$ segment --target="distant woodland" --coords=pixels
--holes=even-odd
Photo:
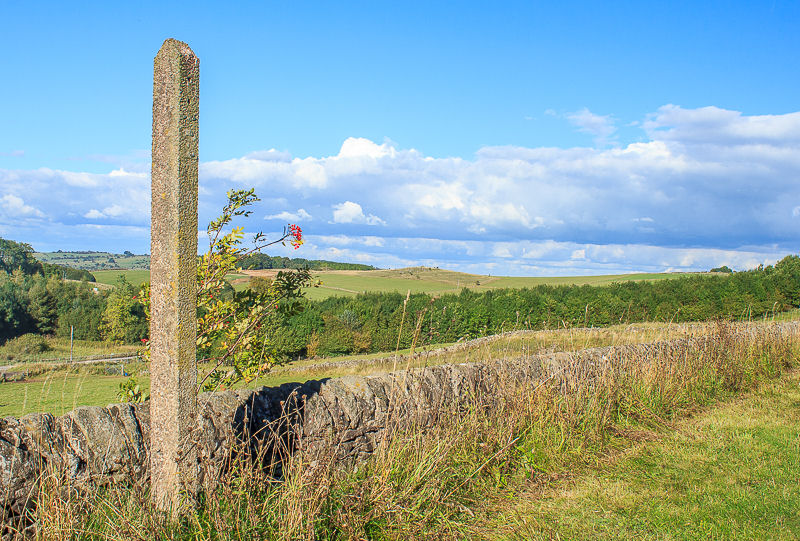
[[[57,264],[61,266],[90,271],[99,270],[128,269],[134,270],[141,269],[149,269],[149,255],[139,255],[126,251],[121,254],[94,251],[72,252],[49,252],[33,253],[35,258],[47,264]],[[270,269],[298,269],[307,268],[311,270],[375,270],[374,266],[361,264],[336,262],[323,260],[312,260],[301,258],[291,258],[279,256],[271,256],[261,253],[254,253],[242,261],[242,268],[251,270]]]
[[[242,261],[242,268],[249,270],[274,269],[300,269],[307,268],[311,270],[375,270],[376,267],[369,265],[350,263],[342,263],[323,260],[311,260],[300,258],[292,258],[277,256],[271,256],[261,253],[253,253]]]

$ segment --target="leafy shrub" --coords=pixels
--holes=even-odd
[[[120,399],[125,402],[141,403],[149,399],[149,394],[144,394],[135,376],[130,376],[128,380],[119,384],[119,390],[117,394]]]
[[[29,355],[43,353],[52,349],[43,336],[29,333],[20,336],[10,340],[5,344],[4,349],[7,354],[20,355]]]

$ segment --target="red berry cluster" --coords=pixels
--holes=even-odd
[[[289,236],[293,237],[290,242],[295,249],[299,248],[303,243],[302,235],[302,231],[300,227],[294,224],[289,224]]]

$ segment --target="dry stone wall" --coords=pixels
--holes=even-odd
[[[198,416],[188,444],[197,451],[197,472],[202,487],[212,489],[230,458],[238,453],[260,453],[275,466],[277,475],[284,453],[305,452],[311,461],[324,457],[348,464],[365,458],[397,428],[431,427],[465,407],[489,406],[502,395],[497,389],[534,387],[545,380],[557,378],[568,390],[589,383],[597,373],[621,365],[633,355],[642,361],[679,357],[706,344],[706,338],[691,338],[648,344],[589,349],[571,353],[558,353],[482,362],[437,366],[383,375],[318,380],[257,389],[204,394],[199,397]],[[19,515],[34,504],[40,481],[47,475],[55,475],[74,484],[85,483],[107,484],[123,480],[144,483],[149,481],[149,454],[150,422],[149,403],[139,404],[116,404],[105,407],[80,407],[59,418],[45,412],[0,420],[0,512],[5,520]],[[773,332],[798,333],[798,323],[773,326]]]

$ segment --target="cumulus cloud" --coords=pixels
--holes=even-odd
[[[312,221],[312,216],[308,212],[301,208],[294,212],[284,211],[279,213],[266,216],[265,219],[269,220],[274,219],[289,222],[308,221]]]
[[[335,155],[296,157],[275,149],[253,152],[238,158],[200,163],[200,224],[217,215],[227,189],[255,187],[263,200],[257,209],[266,219],[299,222],[315,220],[303,229],[308,240],[301,256],[331,259],[332,254],[393,265],[426,264],[519,273],[572,272],[683,269],[758,264],[785,253],[800,251],[796,232],[800,208],[800,113],[753,116],[714,107],[688,109],[666,104],[630,129],[640,131],[637,142],[606,146],[618,137],[613,116],[598,115],[586,109],[566,115],[571,122],[597,139],[595,147],[568,148],[504,146],[484,147],[471,157],[435,157],[385,141],[381,143],[362,138],[347,138]],[[23,204],[38,210],[68,230],[88,220],[102,220],[105,225],[148,227],[150,187],[146,173],[125,167],[103,174],[45,169],[29,171],[0,170],[0,184],[8,194],[25,195]]]
[[[34,170],[0,170],[0,184],[12,194],[25,194],[26,203],[55,221],[66,225],[79,222],[83,219],[109,219],[118,224],[141,225],[150,219],[150,190],[148,174],[120,169],[116,169],[103,174],[57,170],[46,168]]]
[[[604,146],[612,142],[612,137],[617,130],[612,116],[592,113],[588,108],[585,107],[577,111],[565,114],[567,119],[582,132],[591,135],[594,139],[596,144],[600,146]]]
[[[82,215],[86,218],[92,219],[115,218],[129,214],[129,209],[119,204],[113,204],[100,211],[96,209],[93,209]]]
[[[291,154],[287,152],[274,149],[270,149],[268,150],[255,151],[245,155],[244,158],[249,159],[270,162],[291,162]]]
[[[371,214],[365,215],[361,206],[357,203],[350,201],[346,201],[339,204],[333,205],[333,223],[344,224],[386,225],[381,218]]]
[[[655,139],[681,142],[720,145],[744,145],[748,146],[764,144],[776,145],[780,147],[793,146],[800,142],[800,112],[778,115],[744,115],[740,112],[711,106],[694,109],[686,109],[675,105],[669,104],[661,107],[655,112],[647,116],[643,126],[650,136]]]
[[[38,217],[44,217],[43,213],[37,209],[25,203],[25,201],[20,197],[13,194],[6,194],[0,198],[0,204],[3,208],[10,216],[23,217],[35,216]]]
[[[386,157],[384,156],[394,157],[397,152],[392,146],[387,143],[379,145],[365,138],[351,138],[345,140],[340,150],[338,157],[341,158],[364,158],[364,157],[376,159]]]
[[[446,240],[431,238],[409,237],[383,238],[379,245],[370,246],[365,237],[344,235],[324,236],[309,235],[303,248],[305,257],[329,259],[334,255],[353,261],[362,261],[383,268],[425,265],[483,274],[532,275],[550,275],[557,276],[603,274],[621,274],[635,271],[652,272],[706,270],[723,265],[739,270],[753,268],[760,264],[772,264],[786,253],[771,247],[758,248],[746,247],[731,250],[698,248],[675,248],[649,245],[619,244],[580,244],[572,242],[538,241],[506,242]]]

